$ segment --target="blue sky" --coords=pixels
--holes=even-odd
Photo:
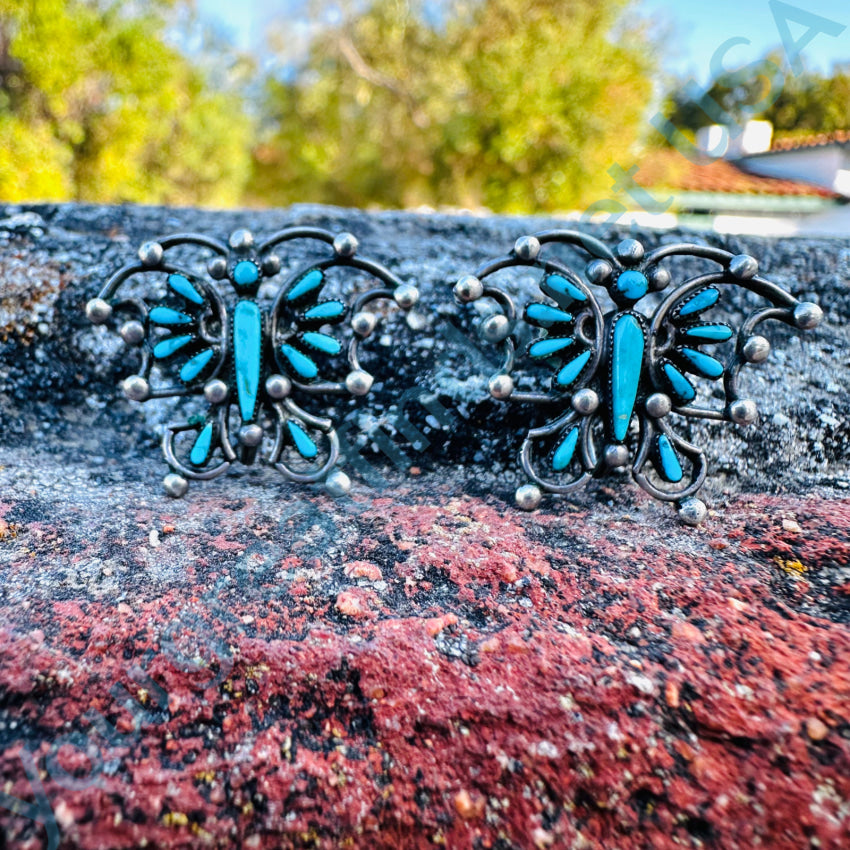
[[[782,44],[768,0],[641,0],[639,7],[644,15],[660,23],[667,46],[666,69],[679,75],[690,75],[704,83],[711,75],[709,69],[712,56],[719,46],[731,38],[748,39],[750,44],[739,44],[727,54],[728,67],[739,67],[763,55],[768,50]],[[257,50],[262,48],[265,31],[271,22],[281,26],[284,36],[287,29],[303,38],[306,19],[304,14],[305,0],[197,0],[198,9],[205,19],[214,21],[240,48]],[[818,33],[802,53],[807,65],[821,71],[828,71],[836,61],[850,62],[850,4],[845,0],[787,0],[787,5],[821,16],[846,27],[838,37]],[[789,29],[793,38],[799,38],[806,28],[791,21]]]

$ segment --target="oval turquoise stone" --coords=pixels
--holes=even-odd
[[[289,344],[285,344],[280,347],[282,352],[289,362],[294,370],[303,378],[310,379],[317,377],[318,373],[318,368],[316,364],[312,359]]]
[[[628,270],[621,273],[616,282],[615,287],[617,291],[630,300],[637,300],[643,297],[648,292],[648,281],[645,275],[638,271],[634,270]]]
[[[213,430],[213,423],[210,422],[201,430],[196,439],[190,453],[190,459],[191,463],[197,466],[203,465],[208,459],[211,449]]]
[[[154,347],[153,352],[155,357],[159,359],[165,358],[170,356],[179,350],[194,338],[191,334],[176,336],[167,338],[157,343]]]
[[[562,471],[568,467],[572,460],[577,446],[580,430],[578,427],[573,427],[569,432],[553,454],[552,463],[552,467],[554,471],[558,472]]]
[[[720,294],[719,290],[712,288],[708,288],[700,291],[686,302],[679,310],[679,315],[682,316],[692,315],[700,313],[715,305],[719,298]]]
[[[204,302],[204,298],[184,275],[174,273],[168,276],[168,286],[176,293],[185,299],[196,305],[202,305]]]
[[[616,322],[614,327],[612,353],[612,421],[614,437],[620,441],[625,439],[634,409],[642,370],[645,341],[643,330],[637,318],[630,314],[624,314]]]
[[[666,481],[673,483],[677,483],[681,481],[683,477],[683,472],[681,463],[675,450],[669,439],[665,434],[660,434],[657,440],[657,445],[659,465],[659,472]]]
[[[244,423],[253,420],[259,391],[262,360],[262,314],[258,305],[251,301],[243,300],[237,303],[234,311],[233,334],[233,350],[236,378],[236,387],[240,413]]]
[[[322,270],[314,269],[295,282],[291,289],[287,292],[285,297],[287,301],[295,301],[307,295],[323,285],[324,277]]]
[[[195,355],[185,363],[180,372],[181,381],[188,382],[195,380],[208,364],[212,358],[214,353],[212,349],[205,349]]]
[[[292,420],[287,420],[287,426],[294,443],[296,449],[301,456],[307,459],[315,458],[318,453],[318,449],[315,443],[312,439],[301,426]]]
[[[237,285],[244,286],[250,285],[256,282],[259,278],[259,270],[256,264],[247,260],[242,260],[235,265],[233,272],[233,277],[234,281]]]

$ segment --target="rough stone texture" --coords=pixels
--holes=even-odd
[[[519,514],[509,504],[517,482],[515,451],[526,414],[483,400],[482,358],[445,341],[451,278],[552,222],[296,208],[273,214],[66,206],[0,209],[0,571],[0,848],[230,847],[671,848],[843,848],[850,839],[850,487],[847,392],[850,247],[839,241],[709,239],[758,256],[771,279],[824,306],[826,324],[805,338],[775,327],[771,361],[748,379],[764,413],[761,430],[702,425],[690,434],[707,441],[713,476],[706,491],[713,512],[700,530],[679,526],[672,512],[623,481],[600,481],[569,503],[550,501],[537,514]],[[363,251],[418,285],[430,310],[420,309],[368,401],[340,404],[334,413],[362,430],[369,484],[358,478],[353,498],[333,500],[316,489],[292,487],[271,471],[249,470],[194,487],[181,502],[160,495],[163,465],[156,442],[166,405],[130,405],[115,389],[131,362],[120,347],[82,320],[82,305],[145,238],[180,228],[225,235],[239,225],[263,234],[293,222],[356,231]],[[393,399],[417,383],[430,388],[455,415],[450,429],[416,419],[432,444],[422,452],[394,436],[412,470],[381,466],[367,429],[381,424],[392,435]],[[640,233],[649,246],[684,234]]]

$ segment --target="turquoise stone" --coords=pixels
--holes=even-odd
[[[722,363],[713,357],[702,352],[688,348],[683,348],[681,352],[691,365],[689,370],[704,377],[714,379],[720,378],[723,375],[724,367]]]
[[[556,294],[574,301],[585,301],[586,297],[585,293],[575,285],[562,276],[555,274],[550,274],[545,279],[543,283],[544,290],[547,289]]]
[[[203,305],[204,301],[203,297],[195,288],[185,276],[178,274],[171,274],[168,278],[168,286],[176,293],[192,303],[196,305]]]
[[[302,378],[309,379],[315,378],[318,374],[318,368],[315,362],[309,357],[287,343],[281,346],[282,352],[294,369]]]
[[[719,298],[720,294],[719,290],[712,288],[708,288],[700,291],[686,302],[679,310],[679,316],[685,316],[700,313],[715,305]]]
[[[211,360],[214,354],[213,350],[208,348],[198,353],[188,360],[183,366],[180,371],[181,380],[185,382],[189,382],[195,379],[201,373]]]
[[[345,314],[346,306],[340,301],[333,300],[331,301],[323,302],[312,307],[304,313],[304,318],[308,320],[328,320],[340,317]]]
[[[316,457],[318,453],[318,449],[315,443],[302,427],[293,420],[287,420],[288,429],[298,452],[303,458],[310,459]]]
[[[534,358],[540,359],[548,357],[572,345],[574,341],[573,338],[562,338],[556,337],[542,339],[532,343],[529,349],[529,355]]]
[[[681,481],[683,477],[683,472],[681,463],[675,450],[669,439],[666,435],[660,434],[657,440],[657,445],[659,465],[658,471],[668,482],[677,483]]]
[[[304,342],[311,346],[325,353],[333,355],[339,354],[342,348],[338,340],[326,334],[318,332],[305,332],[303,335]]]
[[[664,372],[670,383],[673,391],[679,398],[685,401],[692,401],[696,395],[695,389],[688,379],[676,367],[669,363],[665,363],[663,367]]]
[[[731,328],[723,324],[706,324],[694,326],[685,330],[683,335],[690,339],[702,341],[709,343],[726,341],[732,337],[733,333]]]
[[[634,315],[624,314],[616,322],[614,327],[612,357],[612,412],[614,438],[620,441],[624,440],[628,431],[637,395],[641,374],[645,341],[643,330],[640,323]]]
[[[580,432],[579,427],[573,427],[569,432],[553,454],[552,463],[552,467],[554,471],[559,472],[567,468],[571,462],[575,452]]]
[[[259,390],[262,361],[262,314],[258,305],[251,301],[243,300],[238,302],[234,310],[233,329],[233,343],[237,393],[240,412],[243,422],[247,422],[253,420]]]
[[[153,348],[154,357],[161,359],[168,357],[175,353],[193,339],[193,335],[187,334],[185,335],[175,336],[167,338],[157,343]]]
[[[287,293],[285,297],[287,301],[295,301],[310,293],[314,290],[322,286],[324,279],[323,271],[314,268],[297,281]]]
[[[528,306],[526,311],[528,319],[536,322],[559,323],[569,323],[573,321],[573,315],[567,312],[543,303],[533,303]]]
[[[247,260],[242,260],[237,263],[233,271],[233,279],[236,284],[240,286],[247,286],[256,282],[259,278],[259,270],[256,264]]]
[[[149,314],[150,320],[156,324],[163,325],[170,325],[189,324],[194,321],[190,316],[168,307],[158,306],[152,309]]]
[[[205,463],[209,456],[211,448],[213,432],[213,423],[210,422],[201,430],[196,439],[190,453],[190,462],[198,467]]]
[[[588,350],[574,358],[562,367],[556,378],[556,383],[562,387],[566,387],[573,383],[579,376],[587,364],[590,359],[592,352]]]
[[[634,270],[629,270],[621,273],[618,278],[615,285],[616,290],[628,299],[636,301],[646,295],[648,288],[648,281],[645,275],[638,271]]]

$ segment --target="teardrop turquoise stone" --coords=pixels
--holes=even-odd
[[[704,325],[697,325],[685,330],[684,334],[687,338],[697,340],[703,340],[707,342],[722,342],[731,338],[733,334],[732,329],[723,324],[706,324]]]
[[[692,401],[696,395],[695,389],[688,379],[674,366],[667,362],[663,367],[665,374],[670,382],[673,391],[679,398],[685,401]]]
[[[288,429],[291,435],[297,451],[303,458],[310,459],[316,457],[318,453],[318,448],[312,439],[301,426],[292,420],[287,420]]]
[[[213,433],[213,423],[210,422],[201,430],[196,439],[190,454],[190,459],[191,463],[197,466],[203,465],[209,456],[210,452]]]
[[[318,368],[315,362],[309,357],[288,344],[281,345],[281,350],[297,373],[302,377],[306,379],[314,379],[318,374]]]
[[[586,296],[584,292],[561,275],[553,274],[549,274],[545,279],[542,286],[544,290],[548,289],[557,294],[572,300],[582,302],[586,300]]]
[[[561,368],[556,378],[556,383],[563,387],[569,386],[576,380],[590,359],[592,352],[587,350],[570,361]]]
[[[713,306],[718,300],[720,295],[719,290],[712,288],[708,288],[699,292],[686,302],[679,310],[679,316],[685,316],[703,312]]]
[[[304,317],[309,320],[327,320],[339,317],[345,313],[346,306],[340,301],[331,301],[323,302],[312,307],[304,313]]]
[[[579,427],[573,427],[568,433],[555,452],[552,461],[552,467],[554,471],[558,472],[562,471],[569,466],[574,455],[577,444],[580,431]]]
[[[697,350],[687,348],[683,348],[681,354],[690,362],[692,371],[707,378],[716,379],[722,376],[724,371],[724,367],[722,363],[713,357]]]
[[[157,306],[151,310],[149,316],[151,321],[157,324],[164,325],[169,325],[188,324],[194,322],[191,317],[169,307]]]
[[[318,269],[313,269],[297,281],[287,293],[285,297],[287,301],[295,301],[303,297],[322,285],[324,278],[323,272]]]
[[[529,348],[529,355],[534,358],[546,358],[572,345],[574,340],[571,338],[559,338],[547,338],[533,342]]]
[[[569,323],[573,321],[573,315],[565,311],[556,308],[550,305],[541,303],[533,303],[528,305],[526,312],[529,319],[538,322],[561,323]]]
[[[180,349],[193,339],[193,335],[188,334],[166,338],[159,342],[154,346],[153,353],[156,358],[162,359],[170,356]]]
[[[168,285],[176,293],[192,303],[196,305],[202,305],[205,300],[185,276],[178,274],[171,274],[168,278]]]
[[[624,314],[617,320],[614,328],[612,358],[612,412],[614,438],[620,441],[624,440],[628,431],[637,395],[641,374],[645,341],[643,330],[637,318],[630,314]]]
[[[659,473],[668,481],[672,483],[677,483],[683,479],[683,472],[681,463],[675,450],[669,439],[665,434],[661,434],[658,438],[657,443],[658,455],[660,466]]]
[[[242,300],[237,303],[234,312],[233,339],[237,394],[240,412],[243,422],[248,422],[253,419],[259,390],[262,360],[262,314],[258,305],[252,301]]]
[[[195,379],[204,369],[212,358],[214,352],[210,349],[205,349],[197,354],[187,361],[181,369],[180,374],[181,379],[185,382],[189,382]]]
[[[342,347],[338,340],[326,334],[315,332],[304,332],[303,337],[304,341],[309,345],[319,350],[329,354],[335,355],[340,353]]]

